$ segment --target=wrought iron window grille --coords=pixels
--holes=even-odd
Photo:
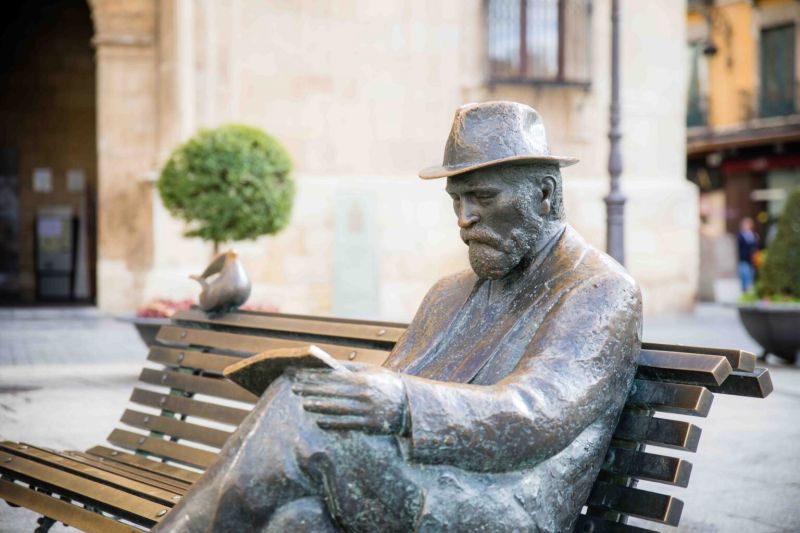
[[[589,87],[591,82],[591,28],[592,0],[485,0],[488,81],[491,85],[500,83]]]

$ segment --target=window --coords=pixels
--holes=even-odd
[[[535,83],[588,84],[590,80],[590,38],[591,0],[486,0],[487,36],[489,77],[491,82],[526,82]]]
[[[761,30],[760,51],[760,113],[762,117],[778,116],[791,114],[796,111],[795,100],[795,27],[794,24]]]
[[[687,127],[705,126],[707,122],[708,98],[707,100],[708,88],[708,83],[707,64],[703,51],[706,45],[704,42],[695,42],[689,44],[688,51],[689,55],[690,73],[688,98],[686,123]]]

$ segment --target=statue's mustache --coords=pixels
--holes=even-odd
[[[487,229],[479,227],[474,227],[468,229],[464,228],[460,230],[460,235],[463,242],[468,245],[472,242],[483,244],[502,250],[504,249],[503,240],[495,233]]]

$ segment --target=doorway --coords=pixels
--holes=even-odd
[[[95,56],[91,41],[94,32],[89,5],[85,0],[32,0],[24,2],[4,2],[0,10],[3,27],[0,60],[0,240],[0,304],[60,302],[95,303],[97,153],[96,138],[96,79]]]

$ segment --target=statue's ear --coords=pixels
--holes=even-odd
[[[547,175],[542,178],[540,182],[540,189],[542,194],[541,199],[540,215],[545,216],[550,214],[552,207],[552,198],[556,188],[556,181],[553,176]]]

